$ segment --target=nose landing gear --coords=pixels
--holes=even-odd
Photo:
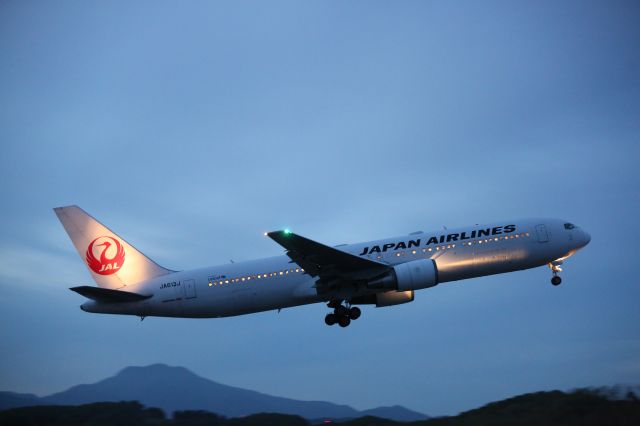
[[[349,326],[352,320],[357,320],[361,315],[361,310],[357,307],[352,307],[349,305],[346,306],[341,304],[341,302],[334,303],[330,302],[327,307],[334,307],[334,312],[330,313],[325,316],[325,323],[330,326],[331,326],[337,323],[340,327],[345,327]]]
[[[562,280],[558,273],[562,271],[561,264],[563,263],[560,261],[556,261],[548,264],[549,268],[552,270],[553,276],[551,279],[551,284],[555,286],[557,286],[561,284]]]

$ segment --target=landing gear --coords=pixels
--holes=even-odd
[[[335,315],[339,317],[348,316],[349,314],[349,310],[343,305],[339,305],[335,307],[334,311]]]
[[[329,326],[336,324],[338,319],[335,314],[331,313],[325,316],[325,323]]]
[[[352,320],[357,320],[361,315],[361,310],[357,307],[351,307],[349,311],[349,316],[351,319]]]
[[[351,319],[347,316],[341,316],[338,321],[338,323],[340,326],[341,327],[346,327],[351,324]]]
[[[330,326],[337,324],[341,327],[346,327],[350,325],[351,321],[358,319],[361,315],[361,310],[357,307],[348,307],[344,305],[339,301],[333,301],[328,304],[329,307],[334,309],[334,313],[330,313],[325,316],[325,323]]]
[[[562,280],[558,273],[562,271],[562,269],[560,265],[562,265],[562,261],[560,259],[559,261],[555,261],[548,264],[549,268],[552,270],[553,276],[551,280],[551,284],[555,286],[557,286],[561,284]]]

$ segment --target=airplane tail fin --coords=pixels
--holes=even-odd
[[[80,256],[83,260],[99,287],[110,289],[117,289],[152,278],[174,272],[157,264],[77,206],[67,206],[53,209],[65,229]]]

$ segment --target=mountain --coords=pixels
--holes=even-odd
[[[611,388],[576,389],[570,392],[548,391],[525,394],[488,404],[482,407],[460,413],[456,416],[442,417],[412,422],[412,426],[536,426],[540,425],[551,426],[635,426],[640,425],[640,402],[635,391],[621,388],[625,393],[624,398]],[[144,406],[138,402],[101,402],[92,404],[67,406],[57,405],[16,408],[0,411],[0,424],[29,426],[52,425],[79,426],[90,424],[108,426],[267,426],[275,425],[286,426],[306,426],[317,425],[324,422],[310,422],[299,416],[287,414],[257,414],[227,419],[206,411],[179,411],[169,420],[161,409]],[[344,426],[400,426],[408,424],[368,415],[362,417],[334,422]],[[381,410],[394,409],[398,407],[386,407]]]
[[[399,421],[415,421],[428,419],[429,417],[422,413],[410,410],[402,406],[394,405],[395,406],[381,407],[360,411],[359,416],[368,416]]]
[[[409,423],[414,426],[536,426],[540,425],[551,426],[640,426],[640,401],[634,393],[628,392],[624,399],[612,399],[598,390],[580,389],[571,392],[549,391],[526,394],[491,403],[479,408],[464,412],[456,416],[436,418]],[[112,426],[314,426],[324,422],[311,422],[295,415],[269,413],[226,419],[205,411],[176,411],[173,418],[168,418],[161,409],[144,406],[138,402],[102,402],[85,405],[24,407],[0,411],[0,424],[4,426],[50,425],[79,426],[93,425]],[[410,424],[371,416],[365,416],[335,423],[344,426],[401,426]]]
[[[30,394],[25,394],[10,392],[0,392],[0,410],[4,410],[9,408],[13,408],[31,406],[39,404],[39,399],[36,395]]]
[[[454,417],[440,418],[419,424],[427,426],[479,426],[492,425],[496,426],[509,425],[530,426],[536,425],[555,426],[601,426],[605,425],[628,426],[635,426],[640,424],[640,402],[633,394],[623,400],[619,399],[613,400],[601,392],[590,389],[579,389],[568,393],[559,391],[546,391],[526,394],[491,403],[479,408],[464,412]]]
[[[204,410],[230,417],[238,417],[256,413],[277,413],[298,415],[308,419],[319,419],[328,418],[339,419],[360,417],[362,413],[349,406],[320,401],[303,401],[273,396],[250,390],[224,385],[201,377],[182,367],[173,367],[161,364],[156,364],[144,367],[127,367],[116,375],[93,384],[79,385],[62,392],[39,398],[27,395],[21,399],[8,392],[7,404],[1,396],[0,406],[9,407],[24,406],[29,397],[34,397],[32,405],[77,405],[98,402],[138,401],[148,407],[158,407],[169,413],[185,410]],[[396,406],[370,410],[378,416],[399,420],[412,419],[425,419],[429,417],[402,407]],[[18,405],[10,405],[11,400]]]

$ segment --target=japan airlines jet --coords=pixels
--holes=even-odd
[[[285,230],[271,232],[266,234],[285,249],[287,255],[185,271],[175,271],[160,266],[77,206],[54,208],[54,210],[98,286],[79,286],[70,289],[89,299],[81,307],[85,312],[148,316],[204,318],[234,316],[313,303],[326,303],[331,310],[325,317],[326,324],[344,327],[360,317],[361,311],[356,305],[370,304],[385,307],[414,301],[414,291],[435,286],[442,283],[548,265],[552,272],[551,284],[559,286],[561,266],[564,261],[590,242],[589,234],[577,226],[562,220],[544,218],[508,221],[435,232],[416,232],[406,236],[355,244],[330,247]]]

